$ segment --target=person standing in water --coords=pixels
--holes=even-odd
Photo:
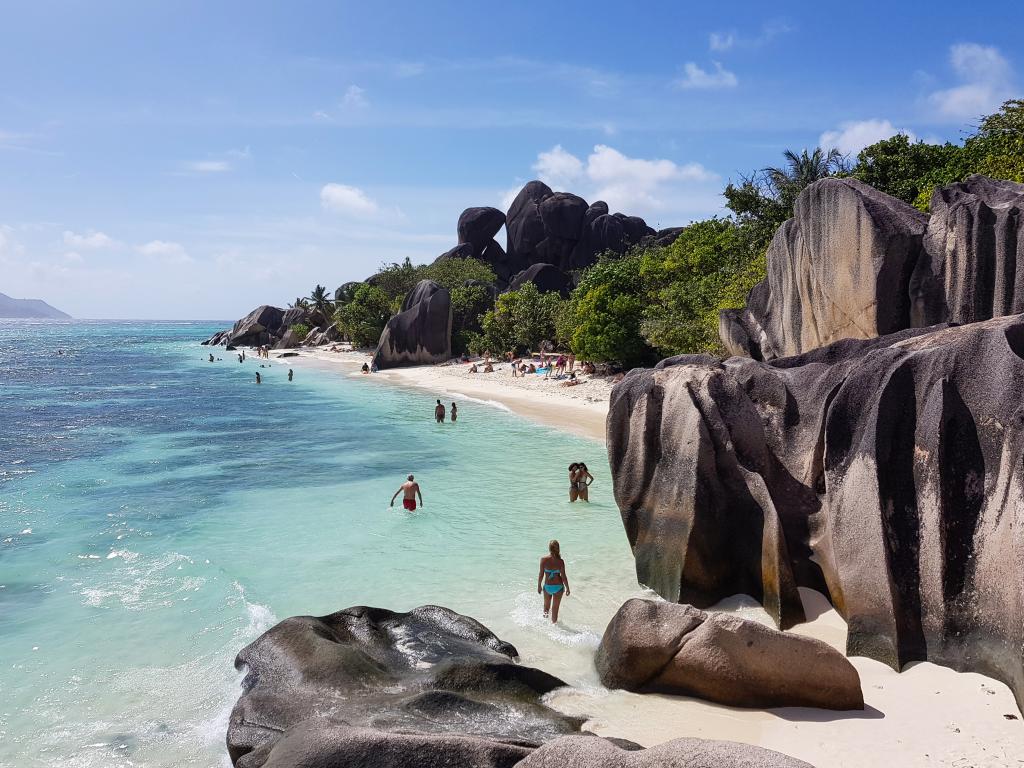
[[[424,504],[419,484],[414,479],[414,475],[410,474],[407,479],[394,494],[389,505],[393,508],[395,499],[401,492],[403,495],[403,506],[406,510],[411,512],[416,510],[417,506],[416,500],[418,495],[420,507]]]
[[[552,623],[557,623],[560,603],[563,596],[568,596],[570,592],[565,564],[561,557],[560,550],[560,543],[556,540],[550,540],[549,545],[549,554],[540,559],[540,566],[537,591],[544,596],[543,613],[545,618],[550,617]]]
[[[445,420],[446,412],[445,408],[439,399],[437,399],[436,404],[434,411],[435,419],[437,423],[443,423]]]
[[[589,503],[589,485],[594,481],[594,477],[589,471],[585,463],[581,462],[576,465],[575,483],[578,498]]]
[[[452,402],[450,412],[450,419],[452,423],[456,423],[458,414],[456,402]]]
[[[257,384],[261,384],[261,374],[257,371],[255,375]]]
[[[292,381],[293,379],[293,370],[289,368],[287,379],[288,377],[288,381]]]

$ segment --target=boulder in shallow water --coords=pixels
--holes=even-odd
[[[775,751],[741,743],[694,738],[679,738],[645,749],[635,749],[621,746],[607,739],[583,735],[562,737],[539,748],[518,764],[519,768],[814,768],[807,763]]]
[[[240,652],[235,665],[246,670],[242,695],[232,711],[227,737],[229,753],[237,768],[260,768],[286,732],[301,725],[326,751],[356,749],[376,737],[337,731],[342,724],[394,734],[462,736],[479,739],[466,749],[488,752],[482,740],[533,746],[564,734],[577,732],[581,721],[561,715],[540,703],[540,697],[565,683],[537,669],[515,664],[516,650],[473,619],[438,606],[424,606],[404,614],[377,608],[355,607],[322,617],[293,617],[279,623]],[[396,760],[392,765],[414,764],[416,740],[390,739],[408,763]],[[268,765],[334,765],[329,762],[289,763],[283,760]],[[507,754],[500,747],[493,747],[492,754]],[[303,738],[291,742],[301,751]]]
[[[445,362],[451,358],[452,309],[449,291],[431,280],[421,280],[405,297],[400,312],[389,320],[381,336],[372,363],[380,369]]]
[[[238,346],[253,346],[267,343],[271,335],[275,335],[281,328],[284,314],[284,310],[268,305],[262,305],[235,323],[230,334],[229,343]]]
[[[779,631],[733,614],[705,612],[688,605],[632,598],[620,607],[605,631],[595,661],[602,683],[611,688],[689,695],[732,706],[762,708],[792,706],[815,707],[839,710],[864,709],[858,672],[843,655],[819,640]]]
[[[1024,536],[1024,376],[1024,314],[962,326],[907,330],[872,340],[844,340],[800,356],[764,363],[745,358],[679,357],[656,369],[631,371],[613,390],[606,427],[615,496],[636,562],[638,579],[669,600],[707,607],[737,592],[753,596],[784,629],[805,619],[797,588],[802,585],[825,593],[848,624],[847,654],[875,658],[898,670],[911,661],[927,660],[1001,679],[1024,705]]]

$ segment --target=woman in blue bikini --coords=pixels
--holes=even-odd
[[[565,564],[560,555],[560,546],[558,540],[551,540],[549,544],[549,554],[541,558],[538,579],[538,593],[544,595],[544,617],[550,616],[552,623],[557,623],[559,607],[563,594],[567,597],[570,593]]]

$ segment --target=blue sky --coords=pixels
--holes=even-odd
[[[721,189],[731,177],[778,161],[782,149],[834,144],[848,152],[899,130],[930,141],[960,138],[978,116],[1024,90],[1024,3],[991,2],[982,14],[950,2],[837,4],[522,2],[516,4],[391,2],[35,2],[0,9],[0,293],[43,299],[79,317],[234,319],[261,302],[283,304],[320,282],[330,287],[369,275],[385,260],[428,261],[455,244],[456,217],[468,205],[503,205],[522,183],[536,177],[664,228],[722,211]]]

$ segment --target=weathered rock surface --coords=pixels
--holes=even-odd
[[[539,670],[515,664],[516,650],[473,619],[438,606],[424,606],[403,614],[377,608],[355,607],[322,617],[293,617],[279,623],[239,653],[235,666],[246,669],[242,695],[232,711],[226,739],[230,756],[237,768],[352,765],[437,765],[446,748],[466,759],[465,765],[509,765],[534,746],[562,735],[577,732],[581,721],[566,717],[540,704],[540,696],[565,683]]]
[[[280,339],[273,345],[273,349],[277,350],[282,349],[288,349],[298,347],[302,342],[297,333],[290,328],[288,328]]]
[[[372,363],[379,369],[444,362],[451,358],[452,309],[449,291],[430,280],[421,280],[405,297],[400,312],[389,320],[381,336]]]
[[[595,661],[602,683],[611,688],[689,695],[732,706],[760,708],[798,706],[845,710],[862,709],[864,703],[857,671],[843,655],[819,640],[779,631],[733,614],[705,612],[688,605],[632,598],[620,607],[605,631]]]
[[[535,264],[513,277],[509,285],[509,290],[517,290],[527,283],[533,283],[541,293],[556,292],[566,298],[572,287],[572,281],[566,274],[551,264]]]
[[[730,353],[766,360],[802,353],[843,338],[863,339],[944,322],[967,323],[1024,311],[1024,233],[1021,225],[1024,208],[1024,185],[976,176],[934,191],[930,217],[853,179],[825,179],[807,187],[797,200],[793,218],[781,225],[767,253],[768,277],[750,291],[745,310],[723,310],[720,317],[720,338]]]
[[[778,229],[767,252],[767,277],[750,292],[745,310],[726,310],[721,324],[723,342],[732,354],[752,354],[757,359],[770,359],[801,353],[844,338],[872,338],[910,327],[909,280],[921,253],[927,217],[909,205],[853,179],[825,179],[807,187],[796,200],[793,217]]]
[[[485,249],[505,223],[505,214],[499,210],[491,207],[472,207],[463,211],[458,220],[457,229],[458,240],[460,244],[470,244],[473,250],[472,255],[478,258],[482,256]]]
[[[1024,312],[1024,185],[975,175],[965,181],[935,190],[931,202],[931,214],[924,240],[925,252],[914,273],[911,288],[914,301],[912,319],[915,325],[949,321],[962,324]]]
[[[539,748],[517,764],[521,768],[813,768],[809,764],[778,752],[740,743],[694,738],[680,738],[645,749],[624,748],[606,739],[583,736],[564,736]]]
[[[262,305],[235,323],[226,342],[235,345],[258,345],[270,343],[273,335],[279,337],[285,310],[267,305]]]
[[[765,363],[743,358],[678,357],[664,362],[660,369],[632,371],[612,392],[607,433],[615,495],[635,558],[639,580],[669,600],[705,607],[740,592],[757,598],[784,629],[804,619],[797,585],[825,592],[849,624],[847,654],[872,657],[899,669],[908,662],[924,659],[1004,680],[1024,704],[1024,461],[1024,315],[1015,315],[959,327],[914,329],[871,340],[845,340],[800,356]]]

